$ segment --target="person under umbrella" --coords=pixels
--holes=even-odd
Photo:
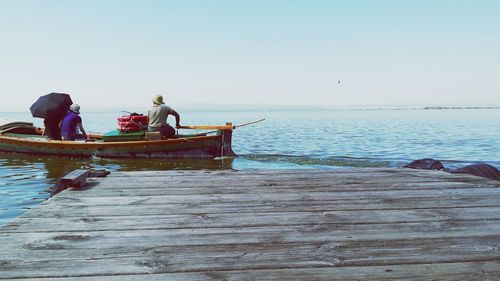
[[[48,137],[49,140],[61,140],[61,134],[60,130],[59,125],[62,119],[65,115],[69,108],[72,103],[72,101],[69,95],[64,93],[51,93],[40,97],[30,108],[30,110],[34,118],[35,117],[44,118],[44,135]]]
[[[62,119],[60,115],[58,116],[51,115],[51,116],[46,117],[43,122],[44,124],[44,134],[50,140],[61,140],[61,134],[60,130],[59,125]]]

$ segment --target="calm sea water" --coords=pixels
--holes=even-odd
[[[133,160],[79,159],[50,156],[35,156],[0,152],[0,224],[21,214],[27,209],[37,205],[49,196],[49,189],[56,179],[73,170],[81,168],[98,169],[104,168],[113,171],[190,169],[284,169],[307,168],[337,169],[344,167],[398,167],[415,159],[432,158],[442,161],[447,168],[459,167],[472,163],[488,163],[500,169],[500,109],[465,109],[433,110],[412,109],[382,110],[328,110],[295,108],[273,108],[258,110],[245,108],[197,110],[177,108],[181,115],[183,125],[221,125],[228,121],[236,125],[263,118],[267,121],[235,129],[233,137],[233,149],[240,157],[233,160]],[[104,133],[116,128],[116,117],[122,114],[120,110],[104,112],[87,112],[82,108],[84,126],[88,132]],[[0,113],[0,117],[4,117],[33,122],[38,126],[42,126],[42,120],[32,118],[29,112],[14,113]]]

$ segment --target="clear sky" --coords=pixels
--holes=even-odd
[[[68,92],[83,108],[149,106],[154,95],[162,93],[169,104],[215,104],[358,106],[464,106],[500,106],[500,0],[454,0],[334,1],[219,0],[193,1],[59,0],[0,0],[0,111],[27,110],[38,96],[51,92]]]

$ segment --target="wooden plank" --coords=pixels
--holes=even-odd
[[[325,182],[308,182],[308,184],[293,182],[289,184],[280,183],[282,184],[273,183],[257,184],[245,182],[241,184],[232,183],[227,185],[207,183],[201,186],[200,185],[194,186],[184,182],[174,183],[170,183],[166,186],[152,184],[147,182],[139,188],[123,188],[117,183],[109,183],[105,182],[99,183],[99,192],[78,192],[78,194],[67,194],[68,196],[83,197],[121,196],[125,195],[132,196],[171,195],[217,194],[253,194],[265,192],[268,193],[288,193],[292,192],[297,193],[320,192],[355,191],[377,191],[390,190],[394,191],[399,190],[403,191],[410,190],[426,190],[433,189],[438,190],[468,188],[497,188],[490,184],[479,184],[448,182],[400,183],[376,183],[368,185],[362,184],[336,184],[332,186]]]
[[[351,225],[339,224],[300,225],[292,226],[239,227],[213,228],[142,229],[139,231],[123,230],[68,232],[5,233],[0,241],[4,245],[3,249],[7,251],[12,247],[17,248],[21,245],[32,249],[59,248],[77,250],[91,248],[119,248],[125,246],[131,248],[189,245],[215,245],[269,243],[285,243],[306,242],[313,243],[325,241],[358,241],[362,240],[377,241],[386,241],[400,238],[411,239],[475,237],[493,236],[500,234],[500,223],[496,221],[455,221],[377,224],[355,224]]]
[[[148,177],[141,180],[125,177],[112,177],[107,181],[104,182],[108,188],[136,189],[139,186],[147,188],[186,187],[190,187],[203,186],[207,187],[226,186],[248,186],[253,187],[280,186],[293,185],[315,185],[324,184],[333,187],[337,185],[394,185],[401,184],[452,183],[493,186],[500,187],[500,181],[486,180],[478,177],[465,175],[465,178],[455,178],[451,179],[445,178],[421,177],[415,178],[407,175],[397,176],[389,176],[389,181],[387,175],[352,174],[340,175],[331,175],[325,174],[308,178],[290,177],[292,176],[280,177],[253,176],[222,177],[217,180],[217,176],[210,176],[199,178],[195,181],[188,177],[172,176],[165,176],[152,180]],[[125,180],[131,182],[126,185],[120,184]],[[100,182],[103,180],[94,180]]]
[[[199,213],[185,214],[129,215],[125,213],[121,215],[90,217],[73,217],[67,216],[59,218],[55,221],[53,217],[41,217],[34,219],[27,217],[21,217],[14,223],[6,224],[0,231],[6,233],[30,232],[34,229],[40,232],[89,231],[112,230],[168,229],[173,228],[215,228],[228,227],[269,226],[315,225],[326,224],[374,224],[412,222],[438,222],[486,220],[500,220],[500,207],[483,207],[479,208],[452,208],[416,210],[412,209],[402,210],[368,210],[331,211],[265,212],[260,211],[250,212],[239,212],[236,216],[232,213]]]
[[[139,176],[146,177],[152,177],[159,178],[164,176],[181,175],[187,177],[199,177],[207,174],[220,176],[229,175],[253,175],[257,176],[264,175],[278,176],[283,175],[311,175],[353,173],[369,173],[374,174],[382,173],[399,174],[403,173],[408,174],[418,174],[441,175],[452,175],[441,171],[431,170],[404,169],[400,168],[375,168],[365,167],[361,168],[341,167],[342,168],[328,169],[289,169],[267,170],[256,169],[240,170],[197,170],[193,171],[189,170],[177,170],[147,171],[119,171],[115,172],[110,176],[115,177],[135,177]]]
[[[389,209],[400,210],[413,209],[418,210],[456,208],[489,207],[496,207],[500,198],[488,196],[472,196],[458,197],[443,197],[420,198],[416,200],[412,198],[389,198],[385,199],[373,198],[354,200],[328,200],[306,201],[300,200],[248,202],[202,202],[174,203],[170,202],[158,204],[140,204],[148,201],[137,201],[133,204],[127,205],[97,205],[89,206],[73,203],[69,201],[65,203],[49,204],[44,207],[44,213],[32,212],[26,213],[22,216],[28,218],[49,217],[59,218],[64,217],[89,217],[112,216],[127,216],[134,214],[140,216],[170,214],[209,214],[232,213],[236,214],[258,212],[287,212],[312,211],[317,212],[363,210],[382,210]]]
[[[170,202],[179,204],[197,202],[197,203],[222,202],[254,202],[269,201],[273,202],[294,201],[299,201],[308,202],[320,200],[349,200],[372,199],[393,200],[399,198],[413,198],[415,201],[421,198],[440,197],[453,197],[482,196],[500,196],[500,188],[456,188],[458,189],[434,190],[408,190],[404,191],[398,190],[381,190],[376,192],[370,191],[361,191],[315,192],[311,191],[306,194],[296,193],[288,193],[284,196],[279,193],[266,193],[266,192],[251,194],[221,194],[167,195],[129,196],[117,196],[83,197],[75,198],[72,196],[62,195],[50,200],[55,203],[66,203],[89,206],[96,205],[117,205],[160,204]]]
[[[205,179],[221,180],[239,177],[242,179],[249,179],[262,176],[270,175],[274,178],[284,177],[293,178],[297,180],[311,180],[310,176],[318,177],[325,175],[333,178],[349,176],[349,174],[360,176],[376,177],[382,175],[384,175],[390,179],[397,177],[402,177],[413,178],[414,181],[429,179],[445,180],[467,182],[488,182],[497,183],[499,182],[466,174],[453,174],[442,171],[393,168],[341,168],[339,169],[330,169],[320,170],[316,169],[290,170],[246,170],[242,171],[212,170],[198,171],[194,172],[190,171],[138,171],[116,172],[109,176],[111,178],[120,177],[134,178],[141,177],[145,179],[152,177],[159,179],[163,177],[168,177],[173,179],[174,177],[183,178],[195,177],[200,180]]]
[[[79,251],[54,247],[36,248],[32,245],[11,250],[10,253],[0,253],[0,257],[4,263],[11,260],[21,259],[26,262],[46,262],[54,260],[73,260],[68,263],[80,260],[99,259],[107,257],[121,259],[129,258],[138,259],[158,258],[162,257],[177,263],[174,271],[200,270],[200,265],[205,270],[216,270],[222,262],[232,262],[236,260],[253,262],[250,267],[249,263],[240,264],[238,268],[259,267],[275,264],[271,267],[284,267],[292,262],[311,263],[316,260],[316,266],[324,265],[333,256],[337,257],[337,261],[329,261],[338,266],[355,266],[392,264],[397,265],[414,263],[447,262],[457,262],[465,260],[491,260],[498,259],[498,245],[500,241],[500,235],[482,236],[480,241],[477,237],[408,239],[398,239],[383,241],[331,241],[327,240],[315,243],[302,242],[290,243],[226,244],[204,245],[166,245],[154,247],[110,248],[103,247],[97,248],[83,248]],[[183,259],[192,258],[192,265]],[[204,258],[206,265],[201,265]]]
[[[467,180],[483,181],[484,178],[463,174],[452,174],[441,171],[434,171],[407,169],[387,169],[360,168],[358,169],[332,170],[279,170],[267,171],[263,170],[255,171],[241,171],[213,170],[199,171],[195,173],[191,173],[184,171],[164,171],[116,172],[110,175],[110,179],[115,178],[132,178],[131,181],[140,177],[144,179],[153,177],[156,181],[162,178],[178,179],[191,179],[195,177],[200,180],[228,180],[236,178],[246,179],[259,178],[265,178],[270,175],[272,179],[304,179],[309,180],[313,178],[324,177],[339,178],[353,176],[370,178],[384,176],[412,178],[417,181],[423,179],[427,179]]]
[[[91,174],[90,170],[77,169],[67,174],[58,180],[63,184],[65,184],[69,186],[75,186],[80,187],[85,185],[86,184],[86,180],[90,175]]]
[[[211,271],[172,273],[142,274],[116,274],[104,276],[99,280],[122,281],[161,281],[165,280],[178,281],[187,281],[239,280],[246,281],[260,280],[264,281],[271,280],[281,280],[285,281],[294,280],[313,280],[321,281],[344,280],[375,280],[379,281],[388,280],[441,280],[445,281],[468,280],[496,280],[500,273],[500,268],[497,262],[488,261],[484,262],[469,262],[442,264],[431,264],[388,266],[358,267],[339,267],[305,268],[261,269],[253,270],[227,271]],[[80,281],[85,281],[96,280],[96,276],[79,277],[71,274],[71,280]],[[49,281],[62,281],[68,279],[64,277],[57,278],[41,278],[36,280]],[[33,280],[31,279],[15,279],[19,281]]]
[[[216,271],[227,269],[237,270],[289,268],[316,268],[338,266],[346,267],[375,266],[397,266],[409,264],[422,264],[457,263],[465,261],[496,261],[498,254],[494,247],[500,242],[500,237],[485,237],[482,243],[478,243],[472,238],[468,238],[456,240],[452,239],[399,240],[383,242],[353,242],[339,243],[325,242],[319,243],[269,244],[226,245],[187,247],[183,246],[146,248],[132,252],[116,251],[89,250],[76,252],[71,250],[44,250],[35,257],[28,252],[22,253],[15,251],[17,257],[22,258],[23,262],[11,259],[2,259],[4,263],[11,265],[3,270],[3,277],[19,278],[30,276],[58,276],[59,272],[54,269],[60,266],[69,267],[78,263],[78,268],[71,273],[77,276],[112,275],[115,271],[121,274],[175,272]],[[50,259],[51,255],[56,255],[59,259]]]

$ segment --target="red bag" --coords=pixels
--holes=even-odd
[[[148,117],[144,115],[135,113],[130,114],[132,115],[120,116],[117,118],[118,122],[118,130],[121,132],[132,132],[139,131],[147,129],[148,123]]]
[[[146,124],[148,123],[148,117],[144,115],[140,114],[141,115],[132,115],[120,116],[117,118],[119,122],[127,122],[131,121],[139,123]]]

